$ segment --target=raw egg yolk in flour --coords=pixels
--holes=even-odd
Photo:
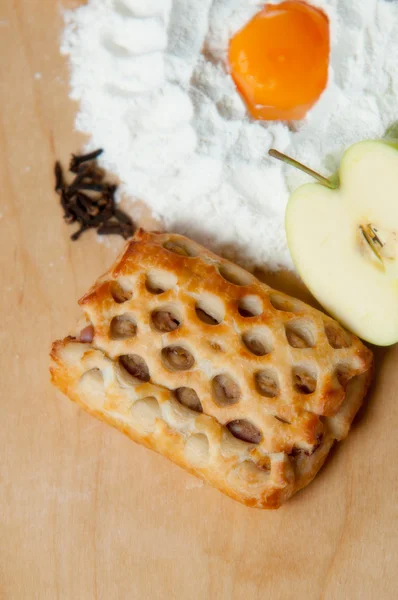
[[[255,119],[270,120],[301,120],[321,95],[327,83],[330,46],[329,35],[329,21],[324,12],[299,0],[289,0],[276,5],[268,5],[231,39],[229,50],[229,61],[232,76],[238,89],[246,102],[249,112]]]

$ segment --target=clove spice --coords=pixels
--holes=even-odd
[[[77,240],[84,231],[92,228],[96,229],[99,235],[119,234],[126,239],[133,235],[135,228],[131,218],[124,212],[116,207],[115,198],[117,186],[104,181],[105,173],[96,163],[96,158],[103,152],[102,148],[90,153],[82,155],[72,155],[68,171],[75,174],[73,181],[68,184],[65,179],[62,167],[59,161],[55,162],[55,190],[60,196],[60,200],[64,213],[64,220],[69,224],[76,222],[80,225],[79,229],[71,235],[71,240]]]

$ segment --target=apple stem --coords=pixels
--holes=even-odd
[[[339,188],[339,182],[331,179],[326,178],[310,168],[285,154],[282,153],[274,149],[270,149],[268,153],[271,157],[275,158],[300,170],[314,178],[320,183],[328,188],[333,190]]]

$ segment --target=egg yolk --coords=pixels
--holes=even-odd
[[[324,12],[299,0],[289,0],[276,5],[268,5],[230,40],[229,59],[231,74],[238,89],[246,102],[249,112],[255,119],[270,120],[301,120],[319,98],[327,83],[330,46],[329,35],[329,21]]]

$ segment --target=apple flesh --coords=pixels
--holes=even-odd
[[[368,342],[384,346],[398,342],[398,145],[390,141],[364,141],[351,146],[343,156],[338,176],[327,186],[325,182],[307,184],[294,191],[288,202],[285,221],[288,244],[297,270],[307,286],[324,308],[348,329]]]

